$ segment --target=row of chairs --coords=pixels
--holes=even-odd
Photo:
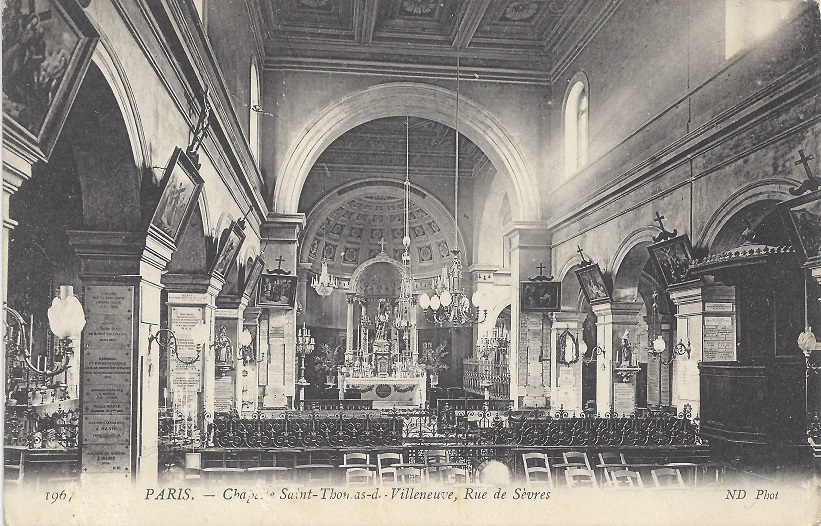
[[[611,452],[598,453],[599,462],[598,466],[601,470],[600,480],[598,479],[587,454],[583,452],[570,451],[563,453],[563,462],[559,467],[564,468],[564,476],[567,487],[571,488],[584,487],[645,488],[640,472],[629,470],[623,454]],[[532,485],[544,484],[553,487],[554,483],[549,457],[544,453],[523,453],[522,457],[526,483]],[[682,475],[676,467],[659,467],[650,471],[654,486],[658,488],[685,487]]]

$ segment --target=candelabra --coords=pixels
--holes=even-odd
[[[338,285],[338,281],[337,278],[330,275],[328,269],[327,260],[322,259],[321,274],[318,276],[314,275],[311,286],[314,288],[318,295],[325,297],[329,296]]]
[[[252,334],[249,330],[244,328],[239,337],[238,342],[238,350],[243,361],[243,365],[246,366],[250,363],[257,363],[261,360],[257,354],[254,343],[254,339]]]
[[[298,330],[296,340],[296,352],[299,358],[300,377],[296,384],[302,387],[309,385],[309,383],[305,378],[305,358],[307,355],[312,353],[315,347],[315,342],[310,331],[303,322],[303,327]]]
[[[444,265],[441,276],[435,282],[432,294],[422,293],[419,297],[419,304],[428,320],[441,326],[447,323],[455,327],[476,324],[484,322],[487,316],[487,309],[481,307],[485,299],[476,291],[470,300],[466,292],[461,286],[461,278],[462,266],[459,260],[459,250],[452,250],[453,257],[450,265]]]
[[[673,347],[669,359],[665,360],[662,357],[666,349],[666,343],[661,334],[658,318],[658,292],[653,291],[653,310],[648,335],[648,344],[647,351],[648,355],[655,360],[660,360],[661,364],[668,365],[678,356],[686,355],[689,360],[691,352],[691,346],[689,341],[685,345],[682,339]],[[655,338],[652,337],[655,333]]]

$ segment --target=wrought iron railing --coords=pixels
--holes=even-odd
[[[321,448],[391,446],[435,443],[445,445],[486,447],[503,446],[540,447],[639,446],[676,446],[701,444],[698,425],[687,412],[677,415],[658,414],[646,417],[629,416],[610,413],[603,416],[571,416],[561,409],[553,415],[538,412],[494,411],[487,408],[458,410],[447,408],[440,411],[417,409],[400,409],[383,411],[379,417],[369,413],[341,412],[335,414],[298,412],[284,412],[273,419],[257,415],[253,418],[240,418],[235,415],[219,417],[209,428],[206,445],[227,448],[273,448],[288,447]]]

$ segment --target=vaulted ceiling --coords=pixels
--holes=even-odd
[[[594,0],[259,0],[265,26],[267,58],[273,64],[308,60],[389,61],[399,65],[452,66],[455,50],[462,50],[463,64],[474,67],[518,69],[546,73],[550,65],[550,55],[571,29],[577,19],[589,10]]]

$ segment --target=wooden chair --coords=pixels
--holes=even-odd
[[[595,474],[592,470],[581,467],[570,467],[565,469],[565,476],[568,488],[575,488],[584,487],[599,488],[596,479]]]
[[[347,465],[364,464],[370,464],[370,455],[367,453],[361,453],[356,452],[352,453],[345,453],[343,457],[343,464]]]
[[[378,480],[380,484],[394,484],[397,482],[396,475],[397,475],[396,468],[392,468],[393,464],[402,463],[402,458],[400,454],[396,453],[379,453],[377,456]]]
[[[577,467],[575,466],[583,467],[592,472],[592,469],[587,453],[583,452],[573,451],[569,451],[567,452],[563,452],[563,459],[565,464],[573,465],[571,467]]]
[[[201,480],[202,460],[201,453],[185,453],[184,476],[184,480],[188,483],[196,483]]]
[[[345,475],[345,480],[347,485],[356,486],[374,486],[374,472],[366,468],[347,468]]]
[[[405,467],[395,468],[395,479],[397,485],[418,485],[424,483],[424,472],[422,468],[405,466]]]
[[[9,486],[18,486],[22,483],[24,476],[25,459],[27,448],[16,446],[6,446],[4,449],[4,485]]]
[[[613,481],[610,475],[613,471],[622,470],[626,470],[625,464],[626,464],[625,458],[622,453],[610,452],[598,452],[599,464],[602,471],[602,482],[605,483]],[[613,464],[617,464],[617,466],[611,467],[609,466]]]
[[[245,469],[232,467],[215,467],[211,468],[205,468],[201,470],[203,482],[210,484],[216,483],[223,484],[242,482],[242,479],[245,474]]]
[[[549,460],[547,454],[541,453],[523,453],[522,456],[526,482],[529,485],[545,484],[549,486],[553,486],[552,473],[551,473]]]
[[[623,469],[621,470],[617,470],[609,471],[609,479],[607,483],[608,487],[620,489],[640,488],[644,488],[640,473]]]
[[[254,479],[263,481],[266,483],[278,483],[288,481],[291,475],[291,469],[287,467],[275,466],[257,466],[248,468],[246,471],[249,477]]]
[[[470,481],[467,468],[463,467],[449,466],[444,471],[442,481],[445,484],[451,485],[455,484],[459,485],[468,484]]]
[[[677,468],[661,468],[657,469],[651,470],[651,474],[656,488],[675,488],[677,489],[686,487],[680,472]]]
[[[441,466],[449,462],[449,456],[447,450],[426,450],[424,454],[426,469],[426,473],[429,481],[438,482],[443,482],[444,475],[447,470],[447,466]]]

